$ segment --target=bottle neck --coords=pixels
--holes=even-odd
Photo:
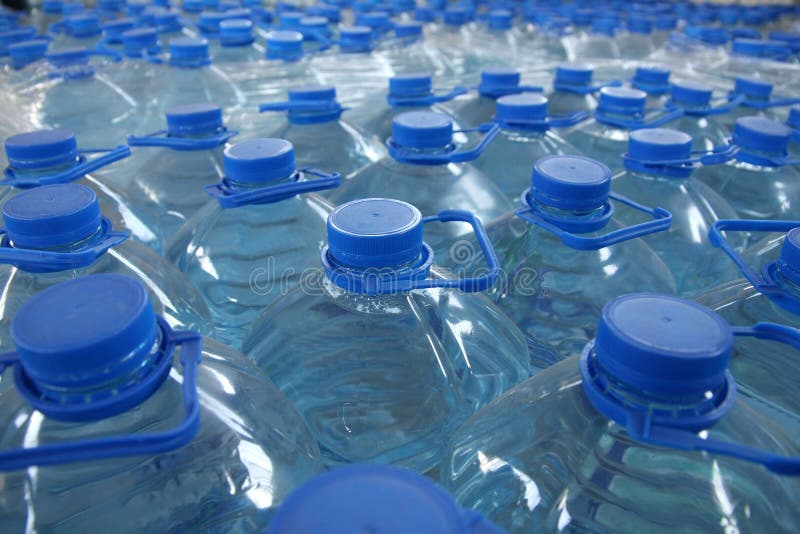
[[[47,177],[68,171],[80,164],[80,160],[77,158],[68,162],[48,167],[43,167],[26,169],[22,169],[11,167],[10,168],[18,178],[33,179],[43,177]]]

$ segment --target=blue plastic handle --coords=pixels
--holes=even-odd
[[[162,318],[157,317],[162,334],[161,350],[163,355],[160,363],[143,382],[142,387],[151,395],[168,375],[172,364],[174,349],[181,346],[180,358],[183,369],[183,379],[182,390],[184,418],[180,424],[170,430],[161,432],[123,435],[50,444],[29,448],[23,448],[0,451],[0,471],[12,471],[34,466],[55,465],[112,458],[159,454],[177,449],[189,443],[198,432],[200,415],[197,388],[197,374],[202,352],[202,340],[199,333],[192,331],[173,331]],[[15,353],[0,355],[2,367],[11,366],[15,367],[15,378],[22,374],[22,367]],[[119,401],[124,402],[125,395],[121,395]]]
[[[391,94],[387,95],[387,103],[392,107],[428,106],[438,103],[449,101],[459,96],[468,92],[468,88],[461,86],[457,86],[447,92],[442,94],[432,94],[423,96],[411,97],[402,97],[392,96]]]
[[[12,168],[8,167],[4,170],[4,178],[0,185],[12,186],[19,188],[30,188],[44,185],[68,183],[79,179],[86,175],[131,155],[130,147],[124,145],[120,145],[113,149],[86,149],[80,150],[76,165],[64,171],[58,173],[32,177],[26,176],[18,176]],[[99,157],[90,159],[85,156],[93,154],[103,154]]]
[[[575,233],[595,231],[605,226],[614,215],[614,207],[608,202],[604,213],[595,220],[573,222],[544,212],[535,207],[537,203],[530,197],[531,193],[529,189],[523,196],[527,206],[516,211],[516,215],[524,220],[542,228],[558,237],[566,246],[578,250],[596,250],[639,237],[668,229],[672,221],[672,213],[662,208],[650,208],[635,202],[621,195],[610,193],[609,198],[627,206],[652,216],[653,220],[642,223],[597,236],[591,237],[582,236]]]
[[[298,169],[293,182],[275,185],[254,189],[241,189],[232,184],[230,180],[224,178],[218,183],[209,185],[204,188],[207,193],[218,201],[223,210],[248,205],[274,203],[300,194],[336,188],[341,184],[341,177],[339,173],[330,174],[311,168]],[[302,179],[307,175],[316,177],[316,179],[308,180]]]
[[[782,107],[791,106],[800,103],[800,98],[778,98],[767,100],[758,100],[750,99],[745,96],[744,100],[740,105],[750,108],[757,109],[767,109],[777,107]],[[732,91],[729,95],[729,98],[733,99],[741,95]]]
[[[450,288],[459,289],[465,292],[482,292],[496,283],[500,270],[500,264],[490,240],[480,220],[471,213],[459,210],[445,210],[436,215],[423,218],[423,223],[440,222],[464,222],[471,225],[488,266],[487,274],[476,277],[452,279],[428,279],[430,268],[433,262],[432,251],[428,245],[424,243],[422,258],[412,268],[402,271],[381,270],[377,271],[372,269],[358,270],[338,266],[329,256],[327,245],[321,252],[322,263],[327,277],[338,285],[356,293],[375,294],[385,294],[432,288]]]
[[[647,128],[656,128],[681,117],[684,113],[683,108],[661,108],[659,109],[650,109],[645,112],[661,111],[662,113],[650,119],[643,118],[631,119],[626,119],[613,116],[599,110],[595,110],[595,119],[602,124],[605,124],[629,130],[635,130]]]
[[[728,220],[724,219],[716,221],[709,232],[709,240],[712,245],[721,249],[736,265],[744,276],[753,286],[758,291],[794,313],[800,313],[800,302],[785,291],[772,274],[776,266],[776,262],[771,262],[765,266],[760,273],[750,266],[741,255],[727,241],[721,233],[726,232],[788,232],[793,229],[800,226],[800,220],[778,220],[774,221],[760,220]]]
[[[166,130],[162,130],[143,136],[138,136],[130,135],[127,139],[129,146],[155,147],[163,147],[172,149],[178,151],[195,151],[212,149],[223,145],[229,140],[238,134],[238,131],[225,128],[221,128],[215,135],[201,138],[184,138],[171,136]]]
[[[576,85],[553,81],[553,88],[558,91],[569,92],[586,95],[600,91],[603,87],[618,87],[623,85],[622,81],[618,80],[613,80],[603,83],[591,85]]]
[[[111,222],[104,217],[101,223],[101,235],[99,239],[78,250],[67,252],[15,248],[11,245],[9,237],[5,229],[0,229],[0,264],[13,265],[24,271],[36,273],[57,272],[75,269],[91,264],[108,250],[126,240],[129,235],[125,232],[111,230]]]
[[[408,149],[395,143],[392,138],[387,139],[386,143],[390,156],[397,162],[424,165],[443,165],[451,163],[460,163],[472,161],[478,158],[502,130],[497,123],[487,123],[475,128],[456,130],[452,133],[468,133],[479,132],[485,134],[479,143],[472,149],[458,151],[454,149],[440,153],[428,154]]]
[[[743,104],[745,100],[745,95],[734,95],[736,96],[716,99],[718,101],[722,101],[725,103],[717,106],[712,105],[708,107],[700,108],[685,107],[670,100],[665,105],[666,109],[682,109],[685,115],[694,116],[708,116],[719,115],[727,113]]]
[[[558,115],[553,115],[543,119],[535,120],[513,119],[515,120],[502,120],[495,117],[495,121],[503,129],[513,129],[515,128],[534,131],[546,131],[552,128],[564,128],[573,126],[591,117],[590,113],[586,111],[579,111],[570,114]]]
[[[791,137],[792,141],[795,142],[800,142],[800,130],[796,129],[795,128],[792,132]]]

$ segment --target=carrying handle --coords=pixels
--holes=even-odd
[[[4,179],[0,184],[20,188],[30,188],[44,185],[68,183],[79,179],[84,176],[131,155],[131,151],[128,145],[120,145],[113,149],[84,149],[79,151],[78,161],[77,165],[58,173],[35,177],[19,176],[10,166],[4,170]],[[90,159],[85,156],[93,154],[103,154],[99,157]]]
[[[165,130],[161,130],[142,136],[129,135],[127,139],[129,146],[156,147],[163,147],[181,151],[190,151],[205,150],[215,148],[224,144],[239,133],[237,130],[229,130],[223,127],[214,136],[199,138],[185,138],[172,136]]]
[[[460,163],[472,161],[478,158],[502,130],[497,123],[486,123],[474,128],[456,130],[452,133],[485,133],[480,142],[471,149],[458,151],[454,149],[432,154],[421,153],[396,144],[391,137],[386,142],[389,154],[395,160],[402,163],[406,163],[426,165],[442,165],[450,163]]]
[[[565,225],[566,221],[562,218],[547,214],[535,207],[536,203],[531,197],[531,193],[529,189],[524,195],[527,206],[516,211],[517,216],[548,231],[558,237],[566,246],[578,250],[596,250],[646,235],[666,230],[671,226],[672,214],[663,208],[651,208],[637,203],[621,195],[610,193],[609,198],[627,206],[652,216],[653,220],[642,223],[593,237],[578,235],[574,231],[594,231],[604,226],[613,215],[615,209],[609,205],[602,216],[598,217],[596,225],[591,221],[581,221],[573,225]],[[574,228],[571,232],[568,228]]]
[[[219,183],[208,185],[204,189],[208,194],[217,200],[223,209],[235,208],[247,205],[272,203],[301,194],[336,188],[341,184],[341,175],[336,172],[330,174],[316,169],[308,168],[302,168],[297,171],[298,179],[292,182],[264,187],[256,189],[241,189],[234,186],[228,178],[223,178]],[[309,180],[303,180],[299,179],[306,175],[313,176],[317,179]]]
[[[645,110],[649,112],[659,111],[663,113],[648,120],[644,118],[638,119],[625,119],[612,116],[598,109],[595,112],[595,119],[602,124],[606,124],[630,130],[635,130],[647,128],[653,128],[661,126],[683,116],[684,112],[682,108],[657,108]]]
[[[459,96],[468,92],[467,88],[463,86],[457,86],[445,93],[437,94],[432,93],[424,96],[418,96],[400,97],[389,94],[387,97],[387,103],[392,107],[417,106],[426,106],[438,103],[450,101]]]
[[[747,98],[746,95],[740,95],[739,93],[731,92],[729,94],[729,98],[733,99],[739,96],[744,96],[743,100],[740,105],[756,109],[767,109],[777,107],[785,107],[794,105],[800,103],[800,97],[794,98],[789,98],[789,97],[766,100],[756,100]]]
[[[5,229],[0,229],[0,264],[13,265],[24,271],[31,272],[57,272],[75,269],[89,265],[111,248],[126,240],[129,236],[126,232],[112,231],[109,219],[103,218],[101,224],[103,236],[100,240],[77,251],[65,252],[16,248],[9,245],[10,240]]]
[[[176,347],[181,346],[180,358],[183,369],[182,397],[183,401],[184,417],[180,424],[169,430],[161,432],[121,435],[95,439],[81,439],[64,443],[42,445],[31,448],[22,448],[0,451],[0,471],[11,471],[36,466],[54,465],[111,458],[159,454],[177,449],[189,443],[199,430],[199,404],[197,388],[197,374],[202,352],[202,339],[199,333],[192,331],[174,332],[160,316],[158,319],[164,339],[161,349],[164,353],[163,365],[167,375],[172,363],[173,353]],[[17,353],[0,355],[0,361],[6,366],[21,366]]]

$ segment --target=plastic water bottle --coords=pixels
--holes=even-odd
[[[653,32],[651,36],[651,40],[656,51],[660,49],[668,41],[670,34],[678,28],[678,19],[675,15],[669,14],[661,14],[653,20]]]
[[[669,109],[679,108],[683,110],[683,115],[669,124],[672,128],[686,133],[692,136],[694,149],[700,151],[711,151],[717,148],[728,144],[730,133],[718,117],[731,111],[739,104],[737,99],[732,100],[726,96],[715,97],[712,87],[700,82],[688,80],[675,81],[671,86],[669,98],[666,105]]]
[[[677,31],[670,33],[667,42],[650,56],[651,61],[668,64],[679,70],[687,70],[700,73],[715,72],[724,64],[727,58],[726,46],[729,40],[729,34],[724,28],[716,26],[685,25],[682,32]]]
[[[3,524],[8,529],[140,532],[155,529],[195,530],[266,529],[272,511],[293,489],[321,471],[319,451],[302,420],[286,398],[242,355],[191,330],[174,330],[152,308],[145,287],[131,278],[105,273],[82,277],[50,287],[28,300],[10,323],[17,352],[3,354],[2,420],[17,422],[0,441],[0,470],[4,471]],[[36,484],[30,485],[31,472],[36,474]]]
[[[251,323],[259,311],[299,282],[319,261],[319,250],[324,240],[324,224],[331,207],[318,196],[309,193],[335,187],[341,182],[338,173],[329,174],[313,169],[296,170],[294,149],[288,141],[277,139],[255,139],[231,145],[224,153],[225,178],[206,189],[214,200],[195,212],[177,233],[164,255],[177,266],[201,292],[211,312],[219,340],[232,347],[240,347]]]
[[[477,51],[479,46],[475,34],[476,27],[467,6],[453,5],[446,8],[442,13],[442,25],[438,27],[436,32],[431,32],[428,39],[431,44],[445,60],[449,70],[452,74],[454,83],[465,83],[477,76],[481,68],[481,63]]]
[[[77,47],[51,51],[46,54],[48,67],[39,78],[29,80],[30,85],[21,91],[25,113],[30,113],[38,127],[65,128],[74,131],[88,147],[99,147],[124,141],[125,130],[135,128],[141,121],[136,97],[127,93],[100,72],[103,61],[91,62],[90,58],[98,53]]]
[[[483,69],[504,64],[510,66],[509,60],[515,61],[518,57],[527,62],[534,62],[526,59],[527,54],[537,50],[525,48],[525,36],[519,29],[514,26],[513,15],[511,11],[504,9],[492,9],[488,13],[484,22],[476,28],[470,37],[477,46],[476,51],[476,58],[479,68]]]
[[[450,210],[424,219],[415,206],[391,199],[362,199],[337,207],[327,219],[328,244],[321,253],[323,273],[275,301],[254,324],[244,347],[247,354],[295,404],[320,443],[327,466],[359,462],[390,463],[424,473],[439,464],[447,437],[473,412],[528,375],[527,355],[520,331],[478,292],[486,289],[497,275],[496,257],[477,219],[470,213]],[[482,250],[489,261],[481,276],[461,279],[445,277],[435,266],[436,257],[424,240],[423,223],[458,221],[472,225],[481,237]]]
[[[268,136],[288,140],[293,144],[299,155],[300,166],[324,169],[335,169],[345,177],[349,177],[385,155],[385,149],[380,142],[341,117],[347,109],[338,101],[336,88],[323,86],[306,86],[289,89],[287,101],[263,103],[258,107],[261,112],[281,112],[280,116],[269,115],[260,120],[250,119],[244,137],[259,137]]]
[[[646,109],[647,94],[637,89],[621,87],[603,87],[600,91],[598,105],[593,114],[593,119],[582,124],[564,135],[565,139],[584,154],[597,160],[615,170],[621,167],[621,154],[625,152],[630,132],[637,129],[658,127],[678,118],[683,114],[682,109],[672,108]]]
[[[477,91],[456,99],[452,102],[443,106],[462,124],[477,125],[490,122],[495,114],[496,100],[503,96],[528,92],[542,92],[542,87],[521,84],[521,74],[519,70],[501,67],[484,69],[480,76],[480,83],[477,87]]]
[[[578,150],[565,141],[554,129],[570,127],[587,118],[589,113],[580,112],[565,116],[548,116],[548,100],[540,94],[532,93],[523,93],[514,95],[504,96],[497,99],[494,121],[502,130],[487,147],[483,154],[473,162],[474,166],[492,179],[499,187],[510,202],[516,204],[522,192],[530,182],[531,173],[534,163],[542,157],[550,155],[579,154]]]
[[[372,29],[362,26],[340,27],[338,45],[329,51],[315,55],[311,60],[311,67],[320,85],[338,88],[342,95],[347,97],[345,104],[356,103],[371,93],[382,89],[385,85],[386,79],[395,75],[387,58],[375,51],[376,43]]]
[[[396,467],[360,464],[340,468],[316,477],[291,494],[275,515],[268,530],[267,534],[295,534],[317,532],[340,534],[375,531],[384,534],[398,534],[406,532],[461,534],[502,534],[500,530],[474,511],[460,507],[446,491],[427,477]]]
[[[798,162],[789,158],[787,152],[792,133],[791,129],[782,123],[761,117],[744,117],[737,120],[731,140],[732,146],[736,148],[733,158],[724,165],[702,168],[697,173],[697,177],[727,200],[740,217],[751,219],[800,219],[800,203],[794,201],[800,193],[800,172],[796,166]]]
[[[565,36],[563,40],[564,47],[567,53],[567,57],[570,61],[589,60],[612,60],[620,57],[619,47],[615,38],[618,30],[616,20],[607,18],[597,18],[592,22],[590,32],[581,32]]]
[[[796,268],[800,268],[797,253],[800,241],[800,221],[768,221],[724,220],[715,225],[710,236],[712,243],[729,255],[744,277],[733,282],[711,288],[696,300],[712,308],[733,324],[747,324],[755,322],[779,322],[796,328],[800,326],[800,309],[796,286]],[[797,355],[797,350],[786,349],[775,351],[775,344],[752,340],[745,340],[735,348],[731,362],[731,369],[739,382],[739,393],[757,403],[795,433],[800,429],[800,405],[794,391],[798,376],[793,363]],[[767,236],[746,252],[738,252],[729,241],[742,233],[751,236]]]
[[[391,136],[392,122],[396,114],[413,111],[422,111],[446,113],[447,111],[441,104],[446,103],[467,92],[466,88],[462,86],[442,89],[435,93],[431,76],[422,73],[393,76],[388,81],[388,92],[377,94],[363,102],[355,109],[348,113],[349,120],[360,127],[364,131],[373,134],[382,143]]]
[[[593,95],[602,88],[604,84],[593,84],[594,69],[586,64],[562,64],[556,67],[553,83],[553,90],[547,94],[550,113],[561,115],[584,111],[593,111],[597,106],[597,101]],[[610,82],[618,85],[619,82]]]
[[[153,251],[129,239],[126,233],[117,228],[101,213],[96,196],[90,188],[77,184],[58,184],[38,187],[19,194],[8,200],[2,207],[5,235],[0,245],[0,278],[2,285],[2,317],[11,317],[31,295],[62,281],[92,273],[119,273],[136,279],[145,285],[158,312],[173,326],[194,328],[210,334],[209,313],[199,294],[177,270]],[[9,322],[4,320],[0,326],[0,347],[9,348]]]
[[[759,413],[746,399],[736,396],[737,378],[727,369],[736,334],[779,339],[785,328],[774,324],[735,328],[711,310],[696,303],[664,295],[648,293],[622,296],[607,303],[599,319],[596,336],[579,356],[563,362],[517,386],[469,420],[452,437],[448,462],[442,468],[442,481],[462,505],[474,509],[499,526],[514,531],[561,532],[568,529],[664,532],[733,526],[740,531],[791,531],[800,517],[792,503],[799,497],[797,443],[771,418]]]
[[[97,13],[86,12],[65,18],[61,21],[50,28],[51,33],[56,33],[54,41],[54,46],[59,47],[74,47],[78,46],[82,47],[91,48],[97,44],[102,35],[102,31],[101,20]]]
[[[166,112],[166,129],[143,136],[129,136],[128,144],[136,149],[133,163],[108,178],[127,188],[128,198],[133,205],[149,206],[156,215],[158,226],[164,236],[172,236],[185,221],[210,200],[203,188],[217,182],[222,175],[221,161],[224,145],[239,132],[227,128],[224,124],[220,107],[213,104],[201,103],[178,106]]]
[[[220,22],[217,40],[213,43],[211,53],[214,64],[230,77],[236,72],[252,68],[253,63],[264,57],[265,51],[261,46],[256,44],[252,21],[245,19],[228,19]]]
[[[428,216],[449,209],[472,211],[482,222],[488,222],[512,210],[512,204],[492,180],[467,162],[475,160],[499,133],[500,127],[491,124],[480,142],[468,148],[454,141],[452,119],[447,115],[429,112],[407,112],[395,116],[392,126],[392,136],[387,141],[389,155],[360,171],[326,196],[335,204],[363,198],[387,196],[411,203]],[[459,252],[453,242],[470,236],[473,230],[466,224],[434,225],[426,232],[427,242],[432,246],[440,265],[452,268],[460,266]]]
[[[631,132],[627,152],[623,158],[625,170],[613,177],[614,192],[641,204],[658,206],[672,213],[672,224],[668,230],[643,238],[670,269],[676,281],[679,295],[693,295],[710,287],[738,278],[738,271],[721,258],[721,253],[710,245],[708,232],[717,220],[737,218],[735,210],[713,190],[692,176],[693,168],[699,164],[712,165],[724,162],[731,155],[714,151],[702,154],[692,150],[692,137],[686,133],[669,129],[644,129]],[[643,217],[630,209],[615,215],[624,224],[637,224]],[[745,239],[739,239],[734,243],[738,247],[744,247]]]
[[[52,184],[78,183],[93,188],[102,211],[112,222],[115,228],[129,232],[132,238],[158,252],[162,250],[163,236],[152,213],[144,206],[135,206],[129,202],[121,188],[116,187],[106,179],[107,174],[125,168],[113,164],[130,156],[130,149],[123,145],[110,149],[95,149],[79,147],[76,137],[70,130],[40,130],[11,136],[5,140],[5,155],[8,162],[1,185],[7,186],[0,188],[0,203],[26,189]]]
[[[577,354],[592,336],[602,306],[610,299],[627,292],[648,290],[675,293],[676,284],[667,266],[639,237],[668,229],[672,215],[664,209],[644,206],[611,192],[611,171],[602,163],[580,156],[545,156],[534,163],[530,190],[519,192],[524,199],[522,207],[487,226],[487,233],[496,246],[504,273],[491,293],[498,305],[526,334],[533,369],[542,369],[556,362]],[[620,222],[617,214],[625,211],[638,211],[652,220],[628,226]],[[481,257],[473,254],[471,261],[464,261],[464,272],[475,272]]]

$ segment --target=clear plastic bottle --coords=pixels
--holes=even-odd
[[[640,16],[632,15],[628,17],[626,24],[626,31],[620,34],[616,39],[620,54],[620,58],[625,59],[632,59],[639,60],[647,58],[653,52],[655,48],[652,36],[653,25],[651,19]]]
[[[12,426],[0,441],[0,468],[4,473],[4,497],[0,506],[0,521],[7,530],[143,532],[148,530],[219,531],[262,529],[268,525],[272,512],[295,487],[322,471],[318,447],[290,402],[244,356],[193,331],[172,330],[152,309],[145,287],[128,277],[107,274],[82,277],[48,288],[29,300],[14,317],[11,328],[17,351],[4,359],[1,420]]]
[[[255,139],[231,145],[224,153],[225,178],[207,190],[214,199],[189,217],[168,246],[164,255],[183,272],[205,298],[217,330],[216,338],[234,348],[240,347],[252,321],[261,309],[299,283],[319,261],[319,249],[324,239],[324,224],[331,207],[318,196],[308,193],[338,186],[340,179],[338,174],[326,174],[318,170],[296,170],[294,149],[288,141],[277,139]]]
[[[476,292],[485,289],[497,273],[492,267],[481,276],[465,279],[444,278],[432,264],[436,258],[423,239],[423,218],[419,211],[408,203],[386,199],[363,199],[337,207],[328,218],[328,245],[322,252],[323,273],[275,301],[254,324],[244,347],[247,354],[297,406],[320,443],[327,466],[361,462],[389,463],[424,473],[439,464],[447,437],[467,416],[528,375],[527,355],[521,334],[501,312]],[[427,222],[468,221],[481,234],[480,223],[470,213],[449,211]],[[486,240],[481,244],[492,265],[497,259]]]
[[[291,494],[272,520],[267,534],[290,534],[320,532],[331,534],[341,534],[371,530],[389,534],[404,532],[451,534],[501,534],[501,530],[471,510],[460,507],[446,491],[428,478],[410,471],[387,466],[360,464],[340,468],[315,478]]]
[[[672,222],[669,229],[642,238],[670,269],[676,282],[679,296],[692,296],[713,286],[738,278],[738,271],[724,261],[720,251],[711,246],[708,234],[716,220],[736,218],[736,212],[723,198],[702,182],[692,177],[693,168],[701,161],[716,157],[715,153],[702,155],[692,151],[692,137],[686,133],[670,129],[642,129],[631,133],[624,161],[625,170],[611,178],[615,192],[643,205],[656,205],[672,213]],[[620,222],[630,225],[640,222],[643,217],[630,209],[616,215]],[[737,248],[743,247],[746,241],[741,236],[734,242]]]
[[[672,128],[686,133],[692,136],[694,149],[700,151],[711,151],[727,145],[729,141],[730,132],[717,117],[733,110],[733,104],[726,96],[721,98],[714,98],[714,92],[711,86],[690,80],[680,80],[674,82],[671,86],[667,107],[683,109],[683,115],[669,124]]]
[[[396,116],[393,121],[392,136],[387,142],[389,155],[358,172],[326,196],[335,204],[363,198],[387,196],[413,204],[426,215],[433,215],[443,210],[454,209],[471,211],[485,224],[511,210],[512,205],[493,180],[467,162],[476,159],[499,131],[498,126],[492,126],[489,132],[474,148],[464,149],[453,142],[453,122],[448,115],[429,112],[408,112]],[[451,268],[459,266],[458,250],[452,249],[454,241],[468,238],[473,230],[466,224],[434,225],[427,232],[427,242],[433,247],[439,265]]]
[[[471,507],[502,528],[515,532],[581,530],[631,532],[675,532],[729,528],[740,532],[791,531],[798,522],[798,510],[791,504],[799,498],[797,446],[776,420],[757,412],[747,400],[736,396],[736,380],[727,368],[735,334],[753,330],[739,327],[735,330],[712,310],[677,297],[648,293],[622,296],[607,303],[599,319],[596,338],[587,344],[580,357],[571,358],[515,387],[464,424],[451,438],[448,463],[443,466],[441,480],[463,506]],[[768,335],[781,330],[771,325]]]
[[[198,329],[205,334],[213,333],[208,310],[199,294],[178,270],[153,251],[127,238],[127,234],[116,229],[101,213],[96,196],[90,188],[77,184],[57,184],[38,187],[19,194],[5,203],[2,210],[6,234],[0,244],[0,279],[2,283],[0,315],[10,318],[34,294],[57,283],[88,274],[103,273],[119,273],[136,279],[145,286],[157,310],[172,326]],[[0,323],[0,347],[10,351],[9,320]]]
[[[670,225],[671,215],[663,209],[639,205],[611,192],[611,171],[601,163],[581,156],[547,156],[534,163],[530,190],[525,193],[522,207],[487,226],[487,234],[496,246],[503,270],[498,283],[490,293],[492,298],[526,335],[533,369],[539,370],[577,354],[593,335],[600,310],[609,299],[633,291],[655,291],[675,293],[676,284],[667,266],[640,237],[649,233],[665,231]],[[630,227],[619,222],[617,214],[627,210],[639,212],[653,220]],[[470,273],[480,266],[482,260],[473,244],[470,258],[462,263],[462,272]]]

